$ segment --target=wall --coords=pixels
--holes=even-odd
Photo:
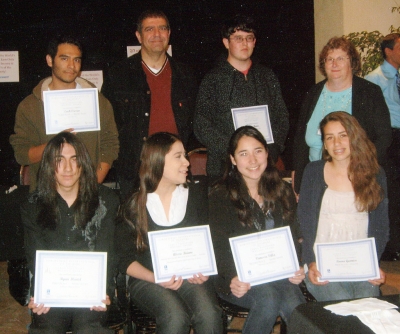
[[[378,30],[385,35],[389,33],[389,29],[391,25],[396,27],[400,26],[400,14],[396,12],[392,14],[391,7],[400,7],[400,2],[396,0],[314,0],[314,7],[315,35],[315,64],[317,64],[318,55],[322,48],[331,37],[344,35],[353,32]],[[324,77],[316,69],[316,82],[321,81]]]

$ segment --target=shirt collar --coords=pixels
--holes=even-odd
[[[395,67],[393,67],[390,63],[385,60],[384,61],[382,65],[381,64],[382,72],[389,78],[394,78],[398,72]]]

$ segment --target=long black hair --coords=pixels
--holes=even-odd
[[[255,128],[251,126],[244,126],[237,129],[230,138],[228,149],[226,168],[223,177],[214,187],[215,190],[221,186],[225,186],[228,191],[231,200],[238,213],[239,221],[250,228],[254,223],[253,211],[254,201],[251,197],[247,186],[242,174],[238,171],[237,166],[232,163],[231,157],[234,157],[240,139],[245,136],[253,138],[260,142],[268,153],[268,146],[262,134]],[[294,214],[290,199],[293,195],[290,188],[285,185],[284,181],[280,178],[279,173],[270,155],[268,155],[266,168],[262,175],[258,185],[258,192],[263,200],[263,205],[262,209],[266,215],[268,211],[273,212],[275,208],[277,201],[281,201],[283,212],[283,219],[288,221],[292,219]]]
[[[76,155],[77,165],[80,169],[79,188],[78,194],[73,206],[75,226],[79,228],[84,229],[94,214],[99,205],[97,177],[95,168],[93,165],[88,152],[85,146],[77,136],[68,132],[61,132],[50,140],[44,150],[38,173],[38,184],[37,189],[38,203],[40,207],[37,222],[42,227],[51,229],[55,229],[59,221],[59,216],[57,184],[55,173],[58,167],[58,161],[57,157],[60,156],[64,145],[69,144],[75,149]]]

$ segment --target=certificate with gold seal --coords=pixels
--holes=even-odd
[[[38,250],[36,253],[34,303],[43,304],[47,307],[62,307],[89,308],[93,306],[101,306],[106,307],[102,300],[106,299],[107,256],[107,252],[85,252],[63,251],[46,251]]]

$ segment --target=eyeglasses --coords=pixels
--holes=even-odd
[[[346,59],[349,59],[349,57],[344,57],[340,56],[335,59],[336,58],[329,57],[324,59],[324,63],[328,65],[333,65],[334,62],[336,62],[336,64],[340,64],[340,65],[344,63]]]
[[[239,44],[239,43],[243,43],[244,39],[245,40],[249,43],[250,43],[254,42],[255,38],[255,36],[249,35],[244,37],[242,36],[234,36],[230,38],[235,41],[235,42]]]

